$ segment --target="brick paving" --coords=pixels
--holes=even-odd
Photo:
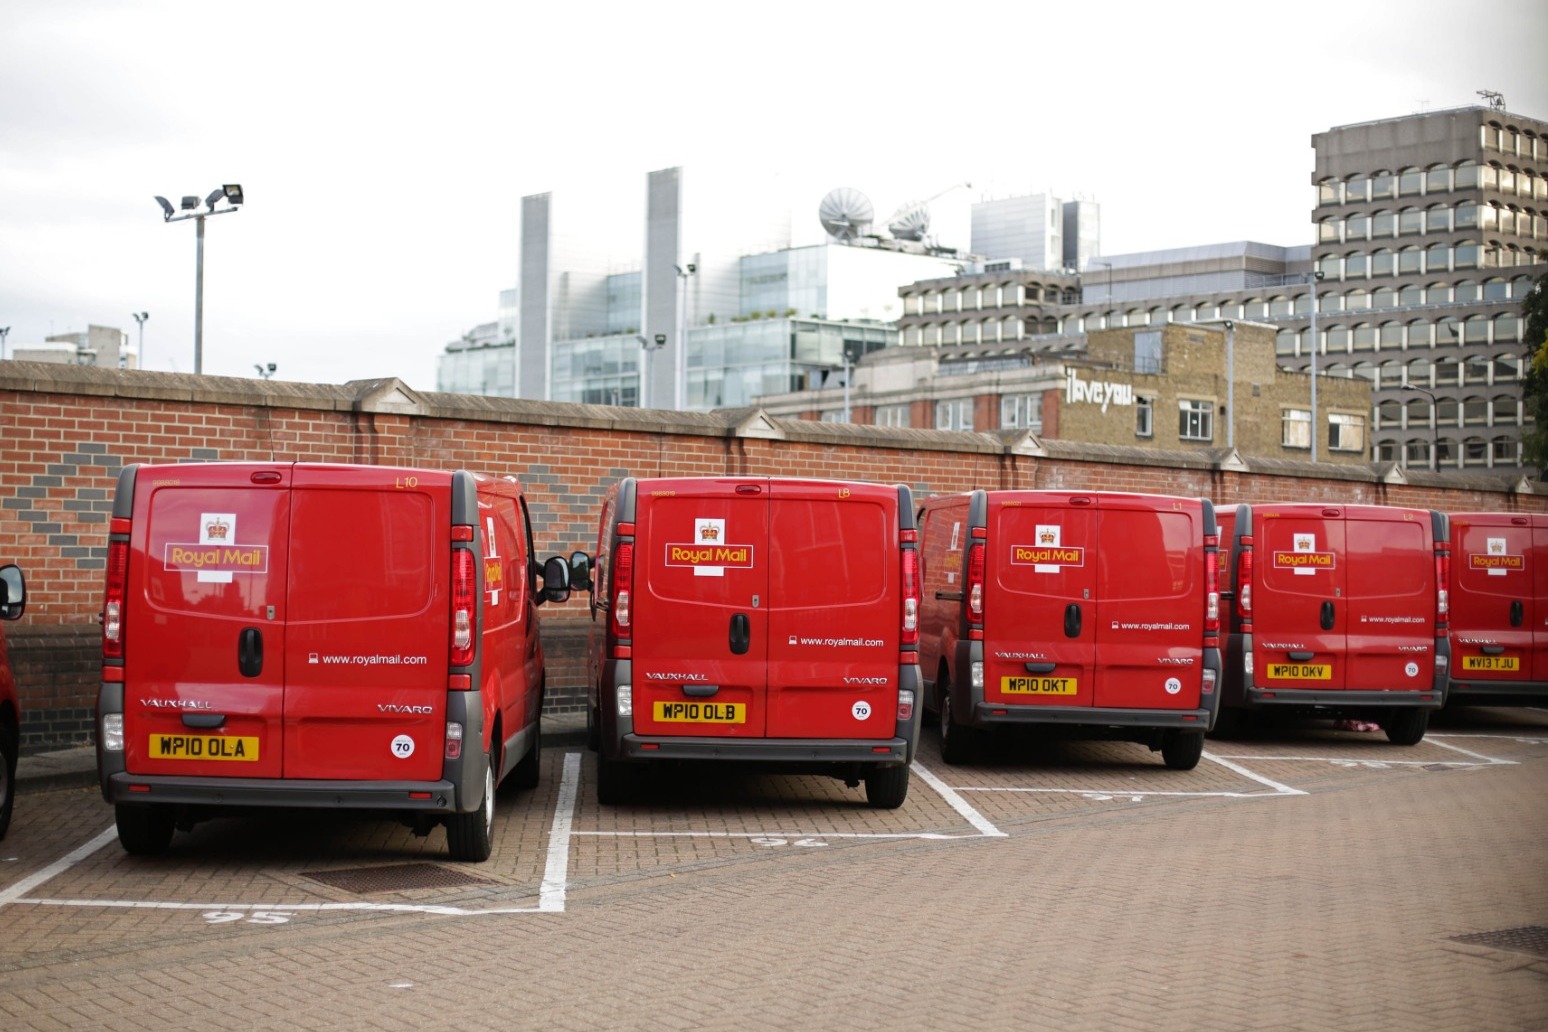
[[[982,767],[946,768],[928,734],[920,761],[1007,834],[981,838],[919,778],[900,811],[871,811],[840,783],[814,777],[683,779],[640,807],[598,808],[584,756],[564,912],[451,916],[373,911],[293,911],[284,924],[208,923],[200,911],[11,904],[0,907],[0,1028],[15,1029],[183,1027],[661,1029],[1548,1030],[1548,957],[1456,943],[1450,937],[1548,922],[1548,713],[1489,709],[1442,728],[1414,750],[1314,727],[1283,736],[1208,744],[1208,751],[1307,794],[1285,796],[1206,759],[1197,772],[1168,772],[1141,746],[1069,743],[1034,757],[998,754]],[[358,898],[304,876],[315,869],[446,862],[441,832],[423,840],[384,822],[339,822],[285,832],[265,821],[204,824],[161,859],[128,859],[113,842],[26,897],[340,904]],[[561,750],[549,749],[541,788],[501,798],[497,854],[475,872],[492,883],[371,895],[370,900],[534,907],[558,791]],[[0,846],[0,899],[8,887],[111,826],[111,815],[91,788],[25,783],[11,834]],[[837,833],[948,834],[957,838],[837,838]]]

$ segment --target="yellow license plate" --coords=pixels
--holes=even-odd
[[[1289,680],[1331,680],[1331,664],[1287,663],[1270,663],[1268,667],[1268,677],[1272,679]]]
[[[747,704],[688,701],[658,701],[653,704],[653,713],[655,722],[671,722],[717,724],[742,724],[746,722]]]
[[[152,734],[149,739],[149,756],[154,759],[210,761],[242,761],[253,762],[259,760],[260,742],[258,737]]]
[[[1078,679],[1071,677],[1005,676],[1000,680],[1002,693],[1011,694],[1070,696],[1078,694]]]
[[[1502,671],[1515,672],[1519,671],[1519,658],[1514,656],[1463,656],[1462,666],[1464,670],[1491,671]]]

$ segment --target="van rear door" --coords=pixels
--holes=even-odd
[[[1426,511],[1376,506],[1355,506],[1345,510],[1345,598],[1338,607],[1345,620],[1347,659],[1344,687],[1353,690],[1430,690],[1434,678],[1437,613],[1436,566],[1431,515]]]
[[[633,727],[638,734],[655,736],[763,737],[767,726],[766,671],[770,605],[769,482],[761,477],[648,481],[636,498],[632,656]],[[819,568],[795,572],[816,579],[830,572]]]
[[[1258,589],[1254,593],[1254,667],[1258,684],[1266,688],[1333,690],[1346,688],[1343,660],[1349,615],[1345,598],[1346,556],[1344,525],[1339,507],[1291,505],[1254,510],[1254,535]]]
[[[134,487],[128,580],[126,585],[124,681],[133,686],[124,699],[126,769],[130,774],[257,778],[280,776],[285,753],[281,731],[286,657],[285,599],[290,514],[289,465],[222,464],[140,468]]]
[[[1473,682],[1538,680],[1548,678],[1548,659],[1536,645],[1543,617],[1537,601],[1548,586],[1541,563],[1534,563],[1533,551],[1545,530],[1533,527],[1531,516],[1503,514],[1471,514],[1452,516],[1452,580],[1451,611],[1454,648],[1452,676],[1455,680]]]
[[[297,465],[294,472],[290,530],[288,642],[283,652],[285,667],[285,778],[434,780],[442,776],[448,682],[451,560],[451,474],[369,467]]]
[[[1201,526],[1205,511],[1201,502],[1177,498],[1119,494],[1099,496],[1098,536],[1102,546],[1097,572],[1095,623],[1097,664],[1093,705],[1100,707],[1195,710],[1201,706],[1204,632],[1205,573],[1204,536],[1215,529]]]
[[[1093,705],[1095,698],[1094,666],[1096,633],[1098,515],[1093,495],[1040,491],[1035,499],[1006,498],[990,491],[987,505],[984,700],[994,705]]]
[[[878,485],[775,480],[769,482],[769,597],[767,647],[767,736],[773,738],[893,738],[896,729],[902,603],[899,504],[897,488]]]

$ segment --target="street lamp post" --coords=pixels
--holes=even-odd
[[[0,327],[0,360],[5,359],[5,340],[10,331],[10,326]]]
[[[644,350],[645,360],[641,380],[641,389],[638,405],[641,409],[650,407],[650,400],[652,392],[651,377],[653,370],[653,354],[665,346],[667,342],[667,334],[654,334],[653,340],[649,340],[642,335],[636,335],[637,340]]]
[[[1317,331],[1317,311],[1318,307],[1317,284],[1323,277],[1323,271],[1315,270],[1308,274],[1308,282],[1311,288],[1310,323],[1311,350],[1310,373],[1310,410],[1311,424],[1310,457],[1312,462],[1317,462],[1318,438],[1320,430],[1318,419],[1317,388],[1317,357],[1320,347]]]
[[[1400,386],[1402,390],[1424,394],[1430,400],[1430,422],[1432,433],[1432,446],[1430,458],[1430,467],[1432,471],[1438,472],[1438,403],[1435,394],[1430,390],[1411,384],[1405,383]]]
[[[180,221],[193,218],[197,223],[194,372],[202,374],[202,301],[204,234],[204,221],[207,216],[236,212],[244,200],[242,186],[235,184],[226,184],[210,193],[204,200],[207,210],[199,211],[199,198],[195,196],[182,196],[180,206],[184,214],[179,214],[165,197],[158,196],[154,197],[163,210],[165,222]],[[216,211],[215,204],[224,197],[230,206]]]
[[[697,263],[688,261],[686,267],[674,265],[678,276],[681,289],[681,302],[678,313],[678,323],[677,364],[674,374],[674,392],[676,410],[681,411],[685,408],[687,367],[688,361],[686,350],[686,332],[688,325],[688,308],[689,278],[697,272]]]
[[[144,323],[149,317],[148,312],[137,312],[131,313],[138,326],[138,367],[142,369],[146,367],[143,345],[143,329]]]

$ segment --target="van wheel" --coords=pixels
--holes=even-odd
[[[1415,745],[1423,739],[1429,722],[1430,710],[1414,707],[1403,707],[1382,715],[1379,722],[1389,741],[1393,744],[1407,746]]]
[[[864,776],[865,789],[868,803],[873,809],[895,809],[901,806],[907,797],[909,784],[910,770],[906,763],[894,766],[882,767],[871,771]]]
[[[15,777],[18,758],[16,745],[17,733],[7,724],[0,724],[0,839],[3,839],[8,829],[14,806],[15,789],[16,781]]]
[[[967,728],[957,723],[952,715],[952,704],[949,692],[943,692],[941,697],[939,720],[941,754],[944,761],[951,765],[961,765],[970,762],[977,753],[978,741],[973,729]]]
[[[541,729],[541,716],[533,723],[533,736],[530,748],[513,769],[511,777],[512,784],[517,788],[532,789],[538,787],[540,779],[541,749],[542,742]]]
[[[596,791],[598,804],[611,806],[631,803],[638,798],[638,778],[644,773],[631,765],[609,758],[599,751],[597,757]]]
[[[493,767],[494,758],[489,754],[486,758],[486,767],[482,798],[477,808],[471,813],[450,815],[446,821],[449,856],[454,860],[468,862],[482,862],[488,859],[492,851],[493,825],[495,794]]]
[[[1163,737],[1161,751],[1165,765],[1168,769],[1182,771],[1193,770],[1201,759],[1204,742],[1204,732],[1193,732],[1167,731]]]
[[[153,855],[162,853],[168,848],[174,831],[175,815],[171,808],[164,806],[117,804],[115,808],[115,819],[118,837],[124,850],[131,855]]]

